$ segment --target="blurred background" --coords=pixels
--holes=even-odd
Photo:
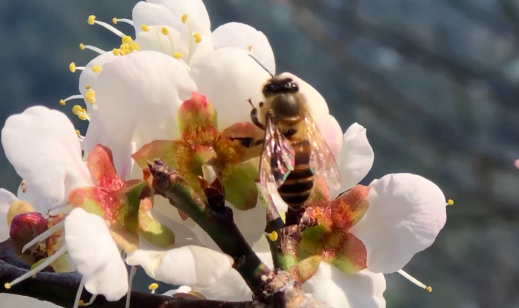
[[[508,308],[519,307],[519,172],[512,163],[519,157],[519,0],[300,0],[205,0],[214,28],[231,20],[250,24],[267,35],[276,55],[277,72],[290,71],[303,78],[321,92],[344,130],[355,121],[365,126],[376,157],[374,166],[363,184],[388,173],[409,172],[429,178],[442,188],[447,198],[453,198],[456,204],[448,209],[448,223],[432,247],[414,257],[405,270],[433,288],[433,293],[426,293],[398,275],[388,275],[386,297],[389,308],[401,307]],[[77,93],[78,74],[69,73],[68,65],[71,61],[82,66],[95,56],[92,51],[79,51],[78,43],[92,44],[108,51],[120,44],[119,38],[98,26],[91,27],[86,22],[88,15],[95,14],[98,20],[110,22],[113,17],[130,18],[135,0],[1,0],[0,5],[0,122],[32,105],[41,104],[70,113],[71,106],[60,106],[58,100]],[[20,180],[2,153],[0,159],[0,186],[15,191]],[[144,291],[150,282],[140,273],[138,287]],[[133,32],[129,25],[119,24],[119,28],[129,34]],[[85,123],[79,123],[80,131],[85,132]]]

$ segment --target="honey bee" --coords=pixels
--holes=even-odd
[[[269,183],[275,183],[281,197],[289,207],[286,217],[286,225],[297,224],[304,213],[305,206],[312,192],[316,176],[324,176],[329,186],[338,189],[340,185],[340,175],[338,167],[331,151],[310,114],[304,94],[300,92],[298,84],[291,78],[276,76],[271,75],[264,85],[262,91],[265,101],[259,103],[259,110],[249,101],[252,107],[251,116],[252,122],[265,132],[264,139],[246,142],[248,146],[255,146],[263,144],[260,161],[259,178],[261,185],[266,188]],[[259,115],[265,120],[265,125],[259,121]]]

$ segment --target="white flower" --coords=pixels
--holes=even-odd
[[[26,308],[61,308],[61,306],[58,306],[52,303],[34,298],[11,294],[0,294],[0,301],[2,304],[2,308],[17,308],[21,307]]]

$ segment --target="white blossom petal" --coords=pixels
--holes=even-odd
[[[2,308],[63,308],[60,306],[58,306],[50,302],[44,301],[34,298],[11,294],[0,293],[0,303],[2,303]]]
[[[420,176],[412,174],[389,174],[378,180],[374,180],[370,185],[369,200],[369,207],[361,220],[350,231],[364,243],[367,251],[367,268],[373,272],[391,273],[401,269],[410,261],[413,255],[431,246],[440,231],[446,223],[446,200],[440,188],[432,182]]]
[[[270,44],[265,34],[246,24],[235,22],[231,22],[220,26],[214,30],[212,35],[214,48],[217,49],[227,47],[233,47],[242,49],[246,51],[250,51],[255,58],[266,67],[271,74],[275,74],[275,67],[276,69],[274,54]]]
[[[224,129],[235,123],[244,122],[250,122],[251,107],[247,101],[250,98],[257,108],[260,102],[264,100],[262,93],[262,85],[266,82],[270,75],[250,57],[246,51],[236,48],[229,47],[217,49],[195,63],[191,67],[191,75],[198,87],[198,91],[207,96],[218,113],[218,125],[220,129]]]
[[[231,270],[233,263],[233,259],[225,254],[200,246],[189,245],[184,247],[176,248],[166,251],[162,251],[146,250],[140,249],[133,253],[128,255],[126,261],[129,265],[138,266],[142,266],[149,276],[159,281],[176,285],[205,286],[212,284],[225,275]]]
[[[202,0],[177,0],[173,1],[169,0],[148,0],[149,3],[158,4],[165,6],[174,16],[181,18],[184,14],[188,14],[189,18],[196,20],[199,24],[205,28],[210,29],[211,27],[210,18],[204,3]]]
[[[47,197],[43,195],[33,188],[31,184],[25,181],[24,185],[20,184],[17,191],[17,198],[26,202],[30,204],[34,207],[35,211],[46,215],[49,210],[58,206],[58,202],[57,199]]]
[[[10,228],[7,221],[7,214],[9,210],[12,203],[18,200],[16,196],[7,190],[1,188],[0,191],[0,242],[6,241],[9,237]]]
[[[36,106],[27,109],[21,114],[14,115],[8,118],[2,132],[2,143],[6,156],[20,176],[25,180],[42,196],[56,199],[60,202],[66,199],[70,190],[76,187],[91,185],[90,175],[82,159],[80,144],[74,128],[67,116],[60,112],[41,106]]]
[[[319,267],[315,275],[303,284],[303,290],[318,300],[326,303],[333,308],[385,308],[386,304],[383,295],[386,288],[386,283],[383,274],[377,274],[364,270],[354,274],[343,273],[335,267],[323,261]]]
[[[181,293],[185,294],[190,292],[192,289],[191,287],[187,286],[181,286],[177,289],[170,290],[162,294],[162,295],[167,296],[172,296],[176,294],[181,294]]]
[[[85,289],[92,294],[99,294],[103,295],[110,301],[115,301],[125,296],[128,291],[128,273],[121,257],[120,252],[112,238],[104,219],[96,215],[88,213],[80,208],[76,208],[70,212],[65,221],[65,240],[69,255],[73,261],[77,266],[77,270],[82,274],[85,281]]]
[[[106,65],[98,78],[96,94],[96,105],[98,106],[99,124],[104,132],[110,138],[121,144],[130,144],[133,140],[138,148],[153,140],[165,139],[169,140],[178,138],[180,134],[177,125],[177,111],[183,101],[191,98],[192,92],[196,90],[196,86],[189,76],[186,69],[180,62],[173,58],[157,52],[146,51],[126,55]]]
[[[357,185],[367,174],[373,165],[374,157],[374,153],[368,141],[366,134],[366,129],[362,126],[354,122],[347,130],[344,136],[342,147],[337,157],[337,161],[341,174],[341,187],[339,192],[343,192]]]
[[[100,67],[102,69],[105,64],[109,63],[117,58],[112,52],[107,52],[96,57],[89,62],[81,73],[79,79],[79,90],[84,98],[90,89],[95,91],[97,79],[99,75],[99,72],[94,72],[93,67],[96,66]],[[85,104],[87,108],[87,113],[90,114],[92,113],[93,109],[95,109],[95,105],[85,100]]]
[[[341,128],[337,120],[332,115],[326,114],[319,119],[316,119],[318,128],[321,134],[324,138],[326,142],[332,153],[337,160],[338,154],[342,147],[343,141],[343,136]]]

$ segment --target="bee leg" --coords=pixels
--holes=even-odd
[[[247,148],[252,148],[263,144],[264,140],[265,139],[260,139],[254,140],[254,138],[250,137],[230,137],[231,142],[232,141],[237,140],[241,143],[241,145]]]
[[[248,101],[252,107],[251,114],[250,114],[252,122],[258,127],[263,130],[265,130],[265,125],[260,122],[259,121],[258,116],[258,112],[257,108],[253,106],[251,99],[248,100]],[[263,103],[259,103],[262,105],[263,105]]]

